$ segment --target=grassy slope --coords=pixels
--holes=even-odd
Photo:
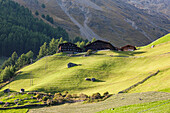
[[[157,76],[150,79],[149,88],[147,82],[140,88],[131,92],[150,91],[169,91],[170,81],[170,76],[168,76],[170,71],[170,54],[168,53],[170,50],[170,42],[159,46],[157,46],[151,49],[149,48],[142,49],[134,52],[124,52],[104,51],[100,51],[95,55],[88,57],[73,57],[59,56],[55,55],[44,58],[31,65],[27,66],[21,70],[23,73],[16,77],[14,81],[10,85],[10,89],[17,91],[24,87],[27,90],[34,90],[52,92],[64,91],[68,91],[72,93],[82,93],[91,94],[95,92],[99,92],[104,93],[102,92],[108,91],[111,93],[116,93],[140,81],[151,74],[155,72],[159,69],[161,72]],[[68,69],[66,64],[71,62],[83,65]],[[87,77],[94,77],[101,81],[95,82],[91,82],[83,80]],[[33,86],[30,86],[30,75],[34,77],[34,82]],[[118,56],[131,56],[129,57],[112,57],[109,55]],[[160,80],[164,80],[164,84],[158,81]],[[4,89],[9,87],[8,84]]]
[[[152,45],[156,45],[164,43],[170,41],[170,33],[162,37],[148,45],[141,48],[151,47]]]
[[[99,113],[137,113],[146,111],[144,112],[147,113],[169,113],[170,111],[170,106],[169,108],[170,104],[170,100],[166,100],[162,101],[152,102],[148,103],[140,104],[125,106],[117,108],[116,107],[113,111],[113,108],[108,110],[100,111],[102,112],[96,112]]]
[[[0,110],[0,113],[27,113],[28,111],[28,109],[13,109],[9,110]]]

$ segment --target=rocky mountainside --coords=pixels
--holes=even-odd
[[[138,8],[143,9],[149,13],[149,14],[160,13],[164,14],[166,16],[170,19],[170,0],[122,0],[124,1],[132,5],[133,5]]]
[[[149,43],[170,32],[170,20],[166,16],[159,14],[149,14],[145,11],[134,6],[124,1],[116,0],[13,0],[27,7],[34,12],[37,11],[39,12],[39,17],[45,21],[41,16],[43,14],[47,15],[48,13],[54,20],[54,26],[60,26],[66,29],[69,33],[71,37],[80,36],[90,40],[94,37],[98,39],[109,41],[116,46],[122,46],[126,44],[132,44],[138,46],[144,45]],[[46,7],[44,8],[40,7],[44,3]]]

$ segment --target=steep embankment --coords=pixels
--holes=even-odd
[[[108,91],[111,93],[116,93],[129,87],[140,81],[159,70],[160,70],[160,73],[146,81],[142,87],[138,86],[137,89],[130,91],[132,92],[155,91],[169,91],[170,81],[169,77],[170,67],[170,53],[169,55],[170,47],[170,42],[163,44],[159,45],[153,48],[147,48],[135,51],[136,52],[127,52],[105,51],[99,51],[94,55],[87,57],[78,57],[58,56],[58,54],[44,58],[31,65],[27,66],[20,70],[22,73],[16,77],[14,81],[5,87],[4,89],[9,87],[13,90],[18,91],[22,88],[29,90],[34,90],[52,92],[57,92],[68,91],[72,93],[84,93],[91,94],[95,92],[99,92],[104,93],[102,92]],[[78,63],[76,64],[81,64],[80,66],[69,68],[66,67],[69,62]],[[86,76],[91,78],[94,77],[98,80],[95,82],[85,81]],[[33,86],[30,82],[30,78],[33,79]],[[163,81],[163,85],[161,82],[159,81]]]

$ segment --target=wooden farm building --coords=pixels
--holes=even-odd
[[[127,45],[122,47],[119,49],[122,51],[132,51],[137,50],[135,46],[130,45]]]
[[[115,48],[111,43],[105,41],[99,40],[96,41],[85,46],[84,45],[85,51],[89,50],[89,49],[97,51],[95,50],[104,50],[108,49],[112,50],[116,50],[116,46]]]
[[[76,47],[78,46],[72,43],[68,42],[69,43],[63,43],[58,46],[59,51],[57,52],[63,52],[71,54],[79,53],[82,52],[82,49],[78,47]]]

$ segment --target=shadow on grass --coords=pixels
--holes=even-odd
[[[132,56],[140,54],[146,53],[146,51],[139,51],[141,52],[137,51],[113,51],[115,52],[119,54],[120,55],[116,55],[119,57],[128,56]]]
[[[31,73],[21,73],[17,76],[16,76],[14,80],[27,79],[33,79],[38,77],[34,77]]]
[[[105,81],[97,79],[93,82],[105,82]]]
[[[117,53],[119,55],[113,55],[116,57],[123,57],[134,56],[140,54],[146,53],[146,51],[116,51],[112,50],[113,53]],[[97,55],[101,56],[99,55],[105,55],[105,53],[96,53],[94,54],[90,55],[92,56]]]

